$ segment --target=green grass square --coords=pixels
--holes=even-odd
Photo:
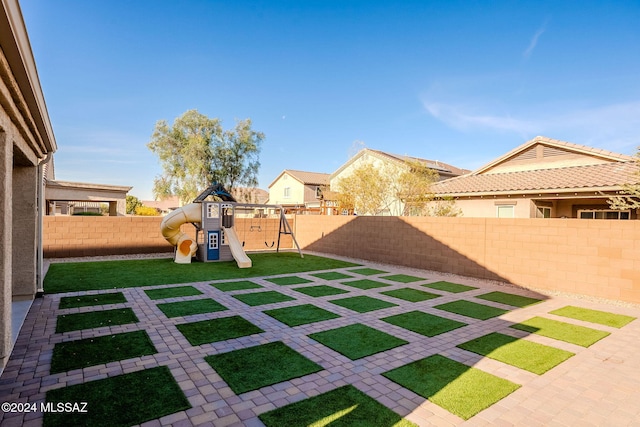
[[[413,282],[427,280],[427,279],[419,277],[403,274],[393,274],[395,275],[384,276],[380,277],[385,279],[402,283],[411,283]]]
[[[51,362],[51,367],[50,371],[52,374],[122,360],[148,355],[155,354],[157,351],[146,332],[142,331],[135,331],[118,334],[58,343],[54,346]]]
[[[122,292],[111,293],[66,297],[62,297],[60,300],[59,309],[64,309],[88,306],[105,305],[122,303],[126,303],[127,301]]]
[[[364,290],[372,289],[382,287],[387,287],[391,285],[384,283],[368,279],[361,279],[357,280],[341,282],[341,284],[357,288]]]
[[[511,328],[537,334],[554,339],[571,343],[584,347],[588,347],[610,334],[607,332],[545,318],[539,317],[535,317],[528,320],[511,326]]]
[[[479,288],[466,285],[459,284],[445,281],[440,281],[436,282],[422,285],[421,286],[452,293],[461,293]]]
[[[362,426],[415,427],[416,425],[401,417],[396,413],[351,385],[346,385],[325,393],[275,409],[259,415],[259,419],[268,427],[278,427],[285,426],[289,427],[328,426],[338,427],[343,426]]]
[[[324,285],[319,285],[317,286],[311,286],[295,288],[294,290],[305,294],[309,296],[315,297],[319,297],[348,293],[350,292],[348,291],[330,286]]]
[[[178,287],[174,287],[158,289],[148,290],[144,291],[151,300],[155,300],[191,296],[200,295],[203,293],[194,287],[190,286],[182,286]]]
[[[116,376],[46,391],[46,402],[52,404],[71,402],[86,402],[86,413],[45,412],[43,423],[45,427],[63,426],[126,427],[139,424],[191,408],[190,404],[166,365]]]
[[[158,308],[169,318],[216,312],[227,310],[227,308],[213,299],[200,299],[196,300],[184,301],[177,302],[158,304]]]
[[[271,343],[204,357],[206,361],[212,366],[236,394],[243,393],[320,371],[322,367],[281,342],[273,342]]]
[[[176,325],[176,327],[185,337],[191,345],[195,346],[232,339],[264,332],[263,330],[241,317],[236,315],[234,316],[226,317]]]
[[[551,311],[550,313],[556,315],[575,319],[617,328],[621,328],[632,321],[636,319],[635,317],[596,310],[572,306],[568,306]]]
[[[388,272],[382,270],[370,268],[364,268],[350,269],[348,271],[362,275],[368,276],[372,275],[376,275],[386,273]]]
[[[381,292],[381,294],[387,295],[396,298],[411,302],[419,302],[436,298],[442,296],[440,295],[418,290],[410,288],[403,288],[394,290]]]
[[[56,326],[56,333],[61,333],[78,330],[98,328],[108,326],[113,326],[132,323],[136,323],[139,321],[135,314],[131,308],[121,308],[123,309],[102,310],[83,313],[77,313],[62,315],[58,316]]]
[[[359,359],[374,354],[394,348],[409,343],[399,338],[362,324],[355,324],[325,331],[310,334],[309,337],[353,360]]]
[[[237,281],[218,283],[211,283],[210,286],[212,286],[223,292],[252,289],[262,288],[262,286],[248,280],[243,280],[241,281]]]
[[[328,301],[334,304],[341,306],[360,313],[363,313],[396,306],[398,305],[366,296],[358,296]]]
[[[341,317],[341,316],[311,304],[306,304],[302,305],[276,309],[264,311],[264,313],[287,325],[292,327]]]
[[[308,279],[297,276],[286,276],[284,277],[270,278],[266,280],[275,284],[280,285],[294,285],[298,284],[309,283],[313,281]]]
[[[434,355],[386,372],[381,374],[387,378],[427,399],[433,403],[466,420],[494,404],[520,387],[519,385],[440,355]]]
[[[325,280],[335,280],[347,278],[352,278],[353,276],[339,272],[331,271],[333,272],[326,272],[314,274],[311,275]]]
[[[383,318],[381,320],[428,337],[432,337],[462,327],[467,325],[461,322],[444,318],[430,314],[418,311],[413,311]]]
[[[522,308],[528,306],[536,304],[541,302],[543,300],[540,299],[528,297],[507,293],[497,291],[475,296],[476,298]]]
[[[529,341],[494,332],[456,346],[462,349],[520,368],[539,375],[544,373],[575,355],[574,353]]]
[[[458,300],[436,306],[434,308],[481,320],[485,320],[496,317],[508,312],[510,310],[501,309],[464,300]]]
[[[259,292],[235,295],[233,297],[250,306],[256,306],[274,303],[289,301],[295,300],[296,299],[275,291],[266,291],[264,292]]]

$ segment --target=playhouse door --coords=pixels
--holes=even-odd
[[[219,260],[219,249],[220,233],[219,229],[214,231],[208,231],[207,238],[208,243],[207,248],[207,260]]]

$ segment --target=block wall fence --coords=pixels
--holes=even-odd
[[[640,303],[640,221],[619,221],[564,219],[429,218],[415,217],[377,217],[300,215],[289,219],[299,245],[305,250],[486,279],[503,281],[526,287],[561,291]],[[43,243],[45,257],[61,257],[163,252],[170,253],[174,250],[160,234],[160,217],[71,217],[45,216]],[[277,241],[278,219],[236,219],[235,227],[240,240],[245,241],[245,250],[264,250]],[[283,236],[280,248],[293,248],[291,236]],[[187,224],[182,227],[185,232],[193,234],[194,226]]]

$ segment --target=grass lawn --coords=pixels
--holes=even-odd
[[[385,377],[414,392],[465,420],[470,418],[497,402],[519,388],[519,385],[477,369],[439,355],[434,355],[383,373]]]
[[[384,276],[380,278],[382,278],[393,281],[404,283],[409,283],[419,281],[427,280],[427,279],[419,277],[407,275],[405,274],[396,274],[394,275]]]
[[[366,276],[388,273],[385,271],[371,268],[363,267],[365,268],[360,268],[348,270],[351,272]]]
[[[605,337],[610,333],[603,331],[540,317],[535,317],[529,320],[510,326],[513,328],[537,334],[551,338],[571,343],[584,347],[588,347]]]
[[[472,302],[464,300],[458,300],[436,306],[434,308],[481,320],[485,320],[496,317],[508,312],[510,310],[506,310]]]
[[[347,278],[352,278],[353,276],[339,272],[331,271],[333,272],[326,272],[314,274],[311,275],[325,280],[335,280]]]
[[[315,297],[319,297],[348,293],[350,292],[348,291],[330,286],[324,285],[319,285],[317,286],[311,286],[295,288],[294,290],[305,294],[309,296]]]
[[[222,341],[264,332],[265,331],[239,316],[233,316],[176,325],[177,328],[193,346]]]
[[[235,281],[219,283],[211,283],[210,286],[212,286],[223,292],[242,290],[262,288],[262,286],[248,280],[242,280],[240,281]]]
[[[428,337],[432,337],[462,327],[467,325],[461,322],[444,318],[430,314],[418,311],[413,311],[383,318],[381,320]]]
[[[275,409],[260,415],[260,420],[268,427],[279,427],[283,426],[292,427],[322,426],[343,427],[352,426],[415,427],[415,425],[351,385],[346,385],[319,395]]]
[[[309,337],[353,360],[359,359],[374,354],[394,348],[408,343],[408,342],[378,330],[362,324],[354,324],[326,331],[319,332],[309,335]]]
[[[575,319],[617,328],[621,328],[632,321],[636,319],[635,317],[590,309],[572,306],[568,306],[552,311],[549,313],[556,315]]]
[[[241,279],[262,276],[270,276],[309,271],[326,270],[349,267],[359,265],[353,263],[311,255],[300,258],[299,253],[281,252],[279,253],[263,253],[249,254],[252,261],[252,268],[239,269],[235,261],[223,262],[180,264],[174,263],[172,259],[153,259],[66,263],[55,263],[51,265],[44,280],[44,288],[47,293],[53,293],[134,287],[228,279]]]
[[[113,326],[132,323],[136,323],[139,321],[135,314],[131,308],[123,308],[121,309],[104,310],[82,313],[77,313],[58,316],[56,326],[56,333],[61,333],[78,330],[95,328],[107,326]]]
[[[357,280],[341,282],[341,284],[358,288],[364,290],[372,289],[382,287],[387,287],[391,285],[384,283],[368,279],[361,279]]]
[[[498,333],[491,333],[456,346],[458,347],[525,370],[540,375],[544,373],[573,356],[574,353],[525,340]]]
[[[148,355],[155,354],[157,351],[146,332],[142,331],[124,333],[58,343],[54,346],[50,370],[52,374],[96,365]]]
[[[243,294],[235,295],[233,297],[248,305],[253,306],[263,305],[268,304],[280,302],[296,300],[293,298],[275,291],[266,291],[264,292],[259,292]]]
[[[182,286],[180,287],[174,287],[158,289],[148,290],[144,291],[151,300],[156,300],[172,298],[189,296],[202,295],[202,292],[194,287],[190,286]]]
[[[239,394],[320,371],[324,368],[310,360],[289,347],[282,342],[273,342],[271,343],[204,357],[206,361],[213,367],[235,393]]]
[[[138,424],[191,408],[190,404],[167,367],[162,366],[131,373],[47,391],[45,401],[55,404],[59,402],[86,402],[86,413],[44,412],[44,427],[62,426],[125,427]]]
[[[191,315],[209,313],[227,310],[225,306],[212,299],[202,299],[186,301],[158,304],[158,308],[169,318],[187,316]]]
[[[402,288],[396,290],[381,292],[381,294],[387,295],[396,298],[411,302],[418,302],[428,300],[442,296],[440,295],[418,290],[410,288]]]
[[[500,303],[521,308],[539,303],[543,300],[539,299],[533,298],[508,293],[500,292],[496,291],[476,296],[476,298],[483,299],[489,301]]]
[[[67,297],[62,297],[60,300],[59,309],[64,309],[88,306],[105,305],[122,303],[126,303],[127,301],[122,292],[106,293],[102,294]]]
[[[478,288],[466,285],[459,284],[445,281],[436,282],[427,284],[421,286],[452,293],[460,293],[476,289]]]
[[[268,281],[278,285],[291,285],[309,283],[313,280],[306,279],[298,276],[284,276],[286,277],[281,277],[266,279]]]
[[[361,313],[397,306],[397,304],[390,303],[385,301],[366,296],[355,296],[357,297],[352,297],[328,301],[332,303],[349,309]]]
[[[292,327],[342,317],[338,315],[322,308],[309,304],[264,311],[264,313],[287,325]]]

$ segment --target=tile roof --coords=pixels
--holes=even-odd
[[[329,183],[329,178],[330,174],[326,173],[322,173],[302,171],[286,169],[285,172],[297,179],[305,184],[318,185],[324,185]]]
[[[458,168],[452,165],[441,162],[437,160],[432,160],[414,157],[413,156],[401,155],[394,154],[372,149],[368,149],[369,151],[374,152],[380,155],[384,156],[389,157],[402,162],[411,161],[416,161],[424,164],[430,168],[442,172],[447,172],[456,175],[461,175],[470,171],[464,169]]]
[[[512,193],[516,192],[557,191],[583,189],[602,189],[621,186],[622,184],[634,181],[634,174],[638,169],[638,164],[633,161],[549,169],[545,169],[480,175],[469,174],[436,183],[433,189],[436,194],[461,195],[477,195],[489,193]]]

